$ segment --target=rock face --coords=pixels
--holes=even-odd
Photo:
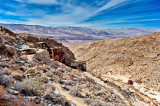
[[[0,27],[0,44],[7,44],[15,46],[17,44],[23,44],[29,42],[29,43],[33,43],[35,46],[37,42],[45,42],[48,46],[52,48],[55,47],[61,47],[64,52],[67,56],[67,58],[71,59],[75,59],[74,55],[68,48],[64,46],[60,43],[59,43],[52,39],[41,37],[30,34],[20,33],[22,34],[15,34],[11,31],[3,27]]]
[[[160,77],[160,70],[159,72],[160,66],[159,64],[160,60],[160,33],[156,31],[156,33],[145,35],[134,37],[120,39],[106,40],[92,42],[72,48],[73,53],[75,54],[76,58],[80,60],[87,61],[87,65],[88,71],[90,71],[94,73],[97,73],[111,75],[126,76],[127,78],[131,78],[134,80],[140,80],[141,78],[141,83],[142,83],[151,88],[153,88],[158,91],[160,91],[160,83],[159,85]]]
[[[36,55],[32,58],[36,59],[34,60],[38,62],[40,61],[42,64],[49,64],[51,62],[49,54],[47,50],[44,50],[40,52],[35,54]]]
[[[45,42],[48,46],[52,48],[55,47],[61,47],[64,52],[67,56],[68,58],[75,59],[74,55],[68,48],[64,46],[60,43],[59,43],[52,39],[40,37],[30,34],[26,34],[23,33],[15,35],[18,37],[18,40],[22,40],[24,43],[28,42],[32,43],[36,45],[36,42]]]

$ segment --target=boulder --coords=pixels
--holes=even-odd
[[[13,47],[8,46],[7,49],[8,55],[9,57],[13,57],[15,55],[15,51]]]
[[[98,73],[94,73],[93,76],[97,78],[100,78],[101,76],[102,75]]]
[[[71,80],[62,80],[61,79],[60,84],[70,85],[73,85],[75,82]]]
[[[24,76],[20,73],[18,72],[14,72],[10,75],[17,80],[22,81],[23,77]]]
[[[48,83],[48,78],[46,76],[42,76],[40,79],[41,82],[44,83]]]
[[[133,85],[133,81],[132,80],[128,80],[128,84]]]
[[[20,55],[20,59],[25,60],[23,61],[28,61],[28,57],[27,59],[26,55],[22,55],[21,57]]]
[[[50,71],[46,72],[46,76],[51,77],[53,76],[53,71],[52,70],[48,70]]]
[[[64,75],[63,74],[62,79],[66,80],[70,80],[70,76],[68,75]]]
[[[30,69],[27,70],[26,73],[31,74],[35,73],[35,69],[30,68]]]
[[[52,61],[50,59],[49,52],[46,50],[40,50],[42,51],[37,52],[34,57],[33,57],[36,62],[43,64],[48,64]]]
[[[55,81],[59,82],[60,81],[60,77],[57,75],[53,75],[52,79],[50,80]]]
[[[68,86],[67,84],[67,86],[63,84],[62,87],[63,88],[68,91],[72,88],[72,86]]]
[[[19,95],[20,93],[18,91],[14,91],[14,95]]]
[[[105,93],[105,90],[100,90],[95,92],[94,91],[95,95],[100,96]]]
[[[24,66],[21,66],[19,69],[24,72],[27,71],[28,67]]]
[[[87,96],[88,95],[84,92],[81,92],[80,94],[82,98],[83,96],[83,98]]]
[[[10,69],[14,71],[17,71],[19,69],[18,65],[15,65],[10,68]]]

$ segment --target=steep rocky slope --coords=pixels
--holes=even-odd
[[[76,58],[85,61],[87,61],[87,65],[88,71],[92,73],[92,74],[97,73],[101,74],[102,77],[111,77],[117,80],[122,80],[126,83],[128,79],[134,80],[135,84],[136,87],[140,85],[146,88],[146,89],[152,89],[158,92],[160,92],[160,44],[160,33],[156,31],[156,33],[145,35],[134,37],[124,38],[120,39],[106,40],[92,42],[82,45],[77,46],[72,48],[73,53],[74,53]],[[147,94],[147,90],[145,91]]]
[[[1,28],[0,31],[1,29],[0,35],[1,33],[0,39],[4,39],[2,40],[7,42],[8,40],[10,44],[11,43],[13,46],[19,44],[23,44],[29,42],[29,43],[33,43],[34,45],[39,42],[44,42],[50,47],[61,47],[63,51],[64,51],[68,58],[73,59],[75,59],[74,55],[68,48],[68,47],[63,46],[62,43],[59,43],[56,41],[55,40],[44,37],[40,37],[35,35],[23,33],[19,33],[15,34],[11,31],[5,28]]]
[[[53,106],[51,105],[60,106],[119,106],[123,106],[127,105],[129,106],[134,105],[138,106],[149,105],[157,106],[160,104],[157,99],[153,99],[137,90],[133,88],[132,84],[121,83],[121,84],[117,81],[110,78],[110,79],[105,80],[101,78],[96,74],[97,78],[93,76],[87,72],[82,72],[78,70],[69,67],[55,60],[50,58],[49,53],[46,49],[41,49],[35,47],[36,42],[43,41],[50,44],[52,46],[58,45],[63,47],[62,45],[57,43],[53,40],[45,38],[41,38],[33,35],[27,34],[15,34],[4,28],[1,28],[0,33],[0,101],[0,105],[4,106],[5,105],[15,105],[22,106],[20,105],[29,106]],[[36,50],[35,51],[34,54],[30,54],[26,55],[21,52],[22,46],[25,46]],[[73,56],[73,55],[70,51],[70,55]]]

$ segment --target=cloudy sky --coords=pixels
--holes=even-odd
[[[34,25],[55,26],[69,26],[84,27],[105,28],[127,28],[148,27],[155,27],[160,28],[160,0],[0,0],[0,23],[12,23],[29,24]]]

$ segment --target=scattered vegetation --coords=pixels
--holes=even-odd
[[[3,72],[3,74],[8,75],[12,74],[11,73],[11,70],[7,69],[4,69]]]
[[[2,71],[0,69],[0,85],[4,85],[2,86],[7,87],[9,86],[11,82],[9,78],[5,75],[4,75]]]
[[[0,98],[5,96],[7,93],[7,92],[2,85],[1,87],[0,85]]]
[[[79,96],[80,98],[81,94],[80,89],[76,86],[74,87],[72,87],[69,91],[69,93],[73,96]]]
[[[7,47],[4,45],[0,45],[0,54],[3,55],[7,56]]]
[[[83,101],[85,101],[85,103],[91,106],[111,106],[109,105],[105,105],[107,104],[101,103],[99,100],[87,98]]]
[[[8,57],[14,57],[12,56],[16,54],[15,53],[13,49],[14,48],[8,48],[4,45],[0,45],[0,54],[5,56]]]
[[[44,89],[42,85],[44,84],[40,82],[40,79],[29,78],[25,78],[27,79],[24,79],[22,83],[23,83],[26,88],[30,91],[33,92],[34,95],[40,95]]]

